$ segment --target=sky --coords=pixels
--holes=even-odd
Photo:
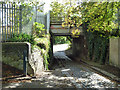
[[[45,13],[49,11],[50,9],[51,11],[50,4],[52,1],[57,1],[55,0],[0,0],[1,1],[13,1],[11,2],[15,1],[16,3],[16,1],[29,2],[45,2],[44,9],[44,11]],[[65,3],[63,2],[67,0],[56,0],[60,3]],[[76,0],[79,1],[92,1],[90,0]],[[118,0],[108,0],[111,1],[120,1]],[[108,1],[106,0],[100,0],[103,1]],[[73,0],[68,0],[71,1],[75,1]],[[96,0],[91,0],[94,1],[98,1]]]
[[[44,8],[44,12],[47,13],[50,9],[51,11],[50,4],[53,0],[44,0],[45,3]]]
[[[44,11],[45,13],[49,11],[50,9],[50,3],[54,0],[0,0],[1,3],[2,1],[5,2],[10,2],[8,1],[13,2],[20,2],[18,1],[22,2],[26,2],[24,3],[31,2],[45,2],[44,9]]]

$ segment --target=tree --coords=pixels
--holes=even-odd
[[[90,31],[92,32],[96,31],[102,33],[106,35],[109,35],[115,31],[116,28],[117,30],[118,24],[119,23],[116,23],[117,16],[118,10],[119,6],[120,8],[120,3],[118,2],[82,2],[79,4],[75,5],[76,2],[72,3],[74,4],[70,6],[69,7],[70,1],[66,2],[60,7],[64,8],[64,10],[57,6],[57,8],[55,5],[51,6],[57,9],[53,9],[54,11],[53,15],[54,14],[56,15],[58,14],[62,11],[64,14],[65,20],[64,18],[63,26],[72,27],[72,28],[79,27],[85,22],[88,22],[88,30],[86,31]],[[76,28],[73,32],[73,33],[76,32],[77,29]],[[58,5],[59,5],[58,1],[57,4]],[[55,1],[54,3],[56,4]]]
[[[105,35],[109,33],[110,34],[114,28],[113,27],[117,28],[115,27],[118,25],[112,21],[115,21],[116,17],[117,10],[118,6],[118,3],[116,2],[110,2],[112,3],[106,2],[90,2],[88,3],[83,3],[83,8],[81,8],[81,9],[83,16],[82,15],[83,22],[89,22],[88,29],[88,31],[98,31],[105,34]]]

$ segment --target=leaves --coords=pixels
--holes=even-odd
[[[92,31],[91,30],[95,31],[99,31],[105,33],[107,32],[105,31],[110,32],[112,30],[115,25],[114,23],[113,25],[113,21],[115,20],[116,15],[115,15],[117,12],[116,13],[117,7],[115,2],[110,3],[108,2],[97,3],[95,2],[93,3],[87,3],[83,4],[83,8],[85,8],[85,10],[82,10],[84,16],[82,17],[84,18],[83,22],[89,22],[88,31]]]
[[[36,36],[41,36],[43,30],[44,31],[45,31],[44,26],[45,28],[45,25],[37,22],[36,21],[33,25],[33,35]],[[43,35],[44,35],[44,34],[43,33]]]
[[[78,37],[80,34],[80,30],[78,29],[73,29],[72,32],[71,32],[73,37]]]
[[[63,24],[64,27],[78,27],[79,29],[80,25],[81,25],[85,22],[89,22],[88,26],[88,30],[86,31],[98,31],[106,34],[106,30],[110,35],[110,33],[112,30],[117,28],[118,26],[117,24],[118,20],[117,22],[117,17],[118,7],[120,7],[120,3],[118,2],[82,2],[82,4],[79,4],[75,5],[76,2],[74,1],[71,7],[70,5],[70,1],[66,1],[65,4],[61,4],[57,2],[53,2],[52,5],[53,9],[52,10],[52,14],[53,14],[57,17],[61,16],[64,17],[65,17]]]
[[[16,34],[12,35],[14,36],[6,41],[11,42],[28,42],[32,44],[33,45],[37,44],[36,43],[34,40],[34,37],[31,35],[26,34],[23,33],[19,34],[18,35]]]

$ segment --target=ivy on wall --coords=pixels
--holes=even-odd
[[[84,30],[88,28],[85,28],[83,29],[86,37],[88,50],[89,59],[95,61],[95,62],[99,62],[101,64],[105,64],[107,61],[107,57],[108,51],[107,51],[109,44],[109,38],[106,36],[105,36],[99,32],[98,31],[92,32],[87,32]],[[82,27],[87,27],[87,23],[86,23],[82,25],[84,26]]]

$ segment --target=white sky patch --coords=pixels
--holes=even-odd
[[[50,9],[51,11],[50,2],[51,4],[52,0],[44,0],[45,3],[44,8],[44,13],[47,13]]]
[[[11,1],[11,2],[17,2],[20,1],[20,2],[28,1],[28,2],[46,2],[47,1],[47,2],[50,2],[53,1],[53,0],[0,0],[0,2],[8,2],[8,1]],[[82,2],[101,2],[104,1],[104,2],[119,2],[120,0],[77,0],[77,1],[82,1]],[[67,0],[57,0],[59,2],[63,3],[64,1],[67,1]],[[69,1],[72,1],[72,0],[69,0]],[[75,1],[73,0],[73,1]],[[55,0],[54,0],[55,1]]]

